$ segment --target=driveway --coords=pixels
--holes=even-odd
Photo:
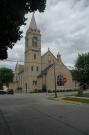
[[[58,101],[49,100],[48,97],[51,95],[46,96],[46,94],[34,94],[24,95],[18,94],[20,95],[0,95],[0,135],[89,135],[89,105],[85,104],[72,104],[66,103],[60,100]]]

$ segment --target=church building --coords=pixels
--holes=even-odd
[[[61,89],[64,90],[73,89],[74,87],[74,82],[72,81],[72,77],[71,73],[68,68],[64,65],[62,61],[61,56],[58,52],[57,57],[54,56],[52,52],[48,49],[48,51],[44,54],[41,57],[41,33],[37,26],[35,19],[34,14],[33,15],[30,24],[29,28],[26,33],[25,40],[25,46],[24,61],[24,65],[21,65],[17,64],[15,69],[15,73],[13,82],[14,88],[15,90],[19,88],[21,88],[29,91],[40,90],[45,86],[47,90],[53,91],[55,89],[55,85],[56,85],[56,89],[60,91]]]

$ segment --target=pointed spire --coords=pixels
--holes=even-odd
[[[36,29],[37,31],[37,27],[34,14],[33,12],[32,18],[30,24],[30,28],[32,29]]]
[[[57,56],[61,56],[59,52],[58,52]]]
[[[59,52],[58,52],[57,56],[57,60],[61,63],[61,56]]]
[[[18,60],[16,63],[16,67],[14,68],[17,68],[18,64]]]
[[[48,51],[50,51],[50,48],[48,48]]]

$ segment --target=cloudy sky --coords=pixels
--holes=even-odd
[[[63,61],[65,65],[69,66],[73,66],[79,53],[84,53],[89,51],[89,0],[47,0],[47,6],[45,12],[43,13],[36,12],[35,15],[36,20],[38,28],[39,28],[42,34],[42,54],[46,52],[48,49],[49,47],[55,56],[56,56],[58,52],[60,53]],[[8,50],[8,55],[9,55],[8,59],[11,60],[19,60],[23,61],[24,59],[24,45],[25,47],[24,39],[27,28],[28,29],[30,22],[32,14],[31,13],[25,16],[28,18],[26,26],[22,26],[21,29],[24,33],[23,34],[23,38],[19,41],[16,44],[13,49],[14,50]],[[0,62],[1,63],[0,66],[6,66],[10,68],[14,68],[16,63],[14,62]]]

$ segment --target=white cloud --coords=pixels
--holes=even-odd
[[[88,43],[89,45],[89,0],[48,0],[47,2],[47,6],[45,12],[40,14],[41,13],[36,12],[36,19],[38,27],[41,31],[42,35],[42,53],[46,52],[48,48],[48,46],[55,55],[56,55],[59,51],[62,56],[62,57],[64,64],[69,65],[73,65],[77,57],[78,53],[82,53],[87,52],[89,51]],[[9,54],[9,58],[7,59],[18,60],[24,60],[24,38],[20,40],[22,41],[17,42],[13,50],[8,50]],[[28,19],[27,24],[26,26],[22,26],[21,29],[23,29],[24,33],[23,35],[25,36],[25,33],[29,26],[31,18],[31,14],[26,15],[26,16]]]

